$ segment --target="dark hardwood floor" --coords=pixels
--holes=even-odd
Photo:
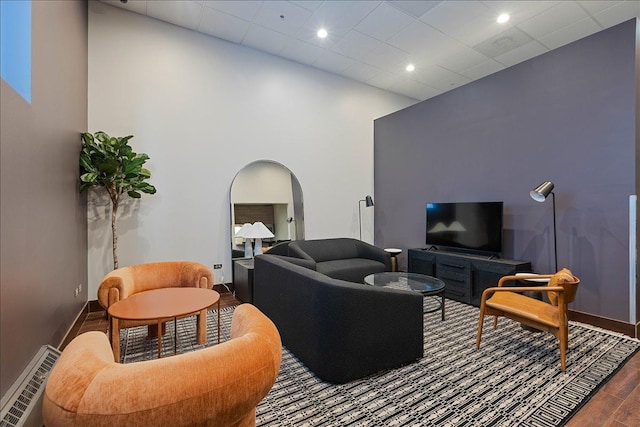
[[[615,376],[596,393],[584,407],[580,409],[574,417],[567,423],[567,427],[640,427],[640,376],[640,352],[637,352],[618,372]],[[65,341],[61,346],[61,351],[75,336],[88,331],[101,331],[107,333],[108,323],[104,310],[97,310],[84,313],[80,316]],[[221,308],[240,304],[226,289],[221,295]]]

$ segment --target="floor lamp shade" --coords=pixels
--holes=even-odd
[[[541,184],[530,192],[530,196],[536,201],[540,202],[544,202],[547,197],[552,191],[554,189],[554,185],[551,181],[546,181]]]
[[[554,184],[550,181],[546,181],[530,191],[530,195],[532,199],[538,202],[544,202],[550,194],[552,195],[553,215],[553,228],[554,250],[554,261],[555,271],[558,272],[557,251],[556,224],[556,215],[555,194],[552,190],[554,189]]]
[[[371,196],[367,195],[364,199],[359,200],[359,232],[360,240],[362,240],[362,226],[361,207],[361,203],[364,202],[366,207],[370,207],[374,206],[373,200]]]

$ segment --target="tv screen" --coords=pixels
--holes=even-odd
[[[426,203],[426,246],[438,246],[475,252],[498,254],[502,253],[503,202],[462,202],[458,203]]]

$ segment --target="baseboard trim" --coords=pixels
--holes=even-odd
[[[58,344],[55,348],[60,349],[65,342],[68,336],[74,331],[78,327],[78,323],[82,317],[88,315],[88,310],[89,304],[87,301],[77,315],[60,342]]]
[[[88,303],[89,308],[89,312],[91,313],[95,312],[104,311],[104,308],[99,304],[98,300],[90,300]]]
[[[580,322],[626,335],[637,338],[638,336],[638,325],[633,325],[633,324],[594,315],[572,310],[568,310],[568,316],[569,320]]]

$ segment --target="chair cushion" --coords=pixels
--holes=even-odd
[[[517,316],[535,321],[555,328],[559,327],[558,308],[543,301],[528,297],[524,295],[513,292],[496,292],[493,296],[486,301],[486,306],[502,311],[507,314],[513,314]]]
[[[548,287],[562,286],[563,284],[575,282],[575,278],[569,269],[563,268],[551,277],[548,283]],[[558,294],[554,292],[547,292],[547,295],[551,304],[556,305],[558,304]],[[568,303],[569,301],[565,301]]]

